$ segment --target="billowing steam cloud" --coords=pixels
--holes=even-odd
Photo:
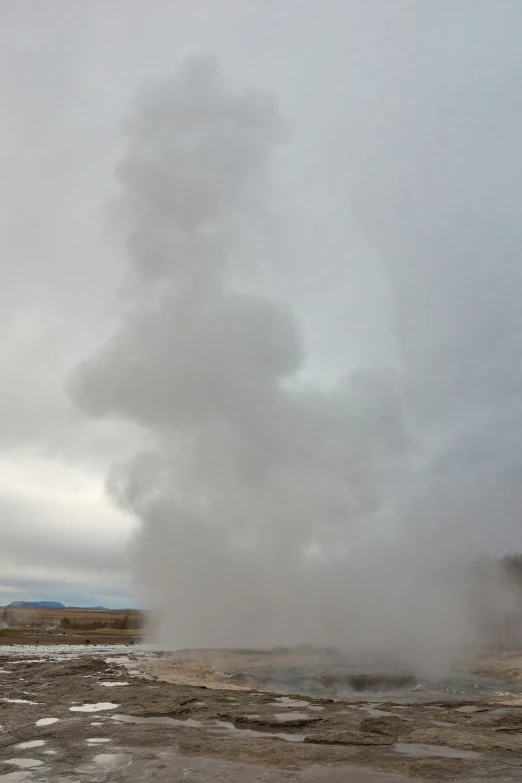
[[[165,606],[170,638],[177,644],[234,643],[299,639],[312,631],[323,605],[310,612],[308,583],[314,579],[314,561],[347,554],[382,501],[381,492],[392,462],[405,448],[399,399],[393,378],[384,373],[362,374],[329,393],[291,385],[304,361],[300,335],[291,313],[263,299],[235,292],[227,270],[227,253],[241,243],[241,231],[229,232],[256,213],[265,184],[267,160],[273,147],[286,137],[273,100],[268,95],[233,93],[223,81],[213,60],[198,58],[185,63],[177,79],[149,87],[139,96],[127,126],[129,146],[118,173],[125,190],[122,207],[130,222],[129,252],[145,303],[125,318],[120,332],[99,356],[79,368],[72,387],[76,401],[91,414],[124,416],[153,430],[159,448],[138,458],[115,477],[115,491],[144,521],[138,557],[141,580]]]
[[[273,98],[258,92],[235,92],[211,58],[197,57],[185,62],[174,80],[147,84],[137,96],[126,123],[127,149],[117,174],[123,188],[118,211],[128,225],[128,252],[136,301],[122,317],[120,330],[97,356],[77,367],[69,383],[74,402],[92,416],[125,418],[145,427],[155,446],[115,469],[108,483],[118,501],[143,521],[136,551],[138,575],[148,601],[162,610],[162,642],[175,646],[307,643],[424,649],[473,641],[478,627],[470,610],[470,582],[461,564],[491,549],[496,534],[508,548],[516,546],[520,527],[519,440],[522,430],[518,397],[522,310],[519,306],[520,230],[513,212],[520,187],[520,157],[500,165],[495,157],[496,139],[510,145],[522,134],[502,119],[473,114],[465,98],[470,73],[452,75],[453,82],[427,85],[425,95],[412,107],[407,80],[393,102],[378,102],[392,85],[385,85],[351,132],[358,146],[347,162],[356,210],[389,273],[396,302],[402,370],[378,367],[345,376],[329,390],[303,383],[300,373],[307,362],[299,325],[288,307],[244,292],[239,271],[261,228],[270,193],[268,170],[274,150],[290,140]],[[509,188],[514,195],[511,212],[500,208],[496,194]],[[493,101],[499,85],[491,79],[479,101]]]

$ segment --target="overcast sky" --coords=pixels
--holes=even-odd
[[[267,194],[255,217],[264,238],[233,269],[234,285],[291,309],[299,326],[304,357],[291,381],[324,387],[359,370],[403,371],[404,439],[414,442],[407,457],[410,472],[461,475],[483,487],[483,477],[502,472],[502,506],[497,485],[476,505],[488,508],[488,519],[480,518],[477,552],[522,548],[518,510],[522,437],[520,390],[521,188],[522,5],[516,0],[173,0],[111,2],[0,0],[1,177],[0,394],[0,603],[32,599],[119,606],[139,603],[127,552],[138,521],[120,509],[105,488],[117,465],[152,443],[148,418],[138,415],[93,415],[93,406],[67,393],[67,378],[85,358],[97,355],[136,301],[139,282],[129,274],[125,222],[120,215],[121,169],[129,134],[122,120],[137,89],[153,77],[170,78],[189,54],[212,52],[233,89],[251,86],[275,95],[285,138],[267,163]],[[406,496],[403,446],[380,516],[387,519]],[[469,520],[478,516],[459,492],[448,518],[463,513],[462,539],[476,534]],[[490,520],[503,513],[500,541]]]

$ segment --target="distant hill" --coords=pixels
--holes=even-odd
[[[31,607],[60,608],[66,608],[65,605],[59,602],[49,601],[12,601],[7,607]]]
[[[65,606],[62,602],[48,601],[14,601],[8,604],[8,608],[23,607],[32,607],[55,608],[71,609],[82,608],[92,610],[107,610],[107,607],[102,606],[88,607],[81,607]]]

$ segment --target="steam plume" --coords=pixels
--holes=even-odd
[[[175,79],[146,84],[136,98],[126,122],[127,150],[117,172],[122,188],[119,210],[128,226],[128,255],[136,299],[110,343],[74,371],[69,385],[74,402],[92,416],[125,418],[149,430],[155,446],[114,470],[108,485],[119,502],[143,521],[135,552],[138,576],[147,600],[162,610],[162,641],[173,647],[309,643],[361,647],[431,649],[475,640],[478,627],[470,610],[470,582],[461,564],[491,549],[496,524],[505,543],[516,544],[521,492],[497,456],[508,431],[520,435],[517,362],[520,319],[515,283],[520,267],[510,262],[520,237],[510,215],[491,209],[492,197],[476,184],[488,184],[494,169],[496,189],[514,185],[510,168],[495,169],[486,161],[487,138],[478,155],[485,168],[476,171],[477,150],[439,144],[432,115],[421,101],[414,117],[403,119],[401,99],[390,110],[386,131],[365,141],[363,128],[352,128],[360,150],[352,170],[352,197],[371,240],[378,247],[391,280],[397,307],[401,368],[375,367],[340,377],[331,389],[303,383],[300,373],[307,363],[300,325],[288,306],[243,291],[238,282],[242,254],[248,256],[270,198],[269,172],[274,151],[289,141],[287,129],[270,94],[234,91],[210,57],[186,60]],[[505,334],[513,371],[506,375],[495,349]],[[474,123],[453,106],[455,122],[470,122],[463,130],[476,137]],[[513,408],[498,410],[498,395],[506,393]],[[464,472],[477,452],[482,467]]]

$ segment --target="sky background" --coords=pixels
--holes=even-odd
[[[142,2],[88,3],[65,0],[40,4],[24,0],[16,4],[0,2],[1,96],[2,101],[1,202],[0,373],[3,381],[0,402],[0,505],[1,509],[0,600],[52,599],[70,603],[134,604],[137,600],[129,574],[126,551],[135,523],[111,504],[103,487],[111,461],[139,444],[142,435],[122,426],[86,421],[74,411],[63,390],[67,370],[101,342],[114,325],[122,284],[123,251],[118,231],[112,231],[105,212],[118,187],[113,172],[122,152],[121,116],[139,84],[151,76],[171,76],[185,56],[195,51],[215,51],[233,80],[283,90],[282,101],[290,121],[299,122],[297,112],[323,97],[318,83],[302,78],[302,68],[312,73],[318,52],[308,51],[306,17],[293,63],[286,58],[285,38],[292,35],[299,2],[288,3],[155,1],[153,14]],[[261,279],[261,285],[302,300],[304,309],[315,300],[321,269],[313,279]],[[345,320],[344,306],[312,308],[310,318],[319,328],[312,338],[322,341],[328,336],[324,321]],[[299,142],[305,154],[314,154],[321,122]],[[372,319],[359,321],[352,313],[348,319],[372,341]],[[286,186],[290,189],[299,174],[290,154]],[[326,372],[330,350],[321,345]],[[353,252],[358,253],[361,239],[354,235]],[[310,193],[311,209],[321,196]],[[359,348],[353,339],[354,361]]]
[[[271,193],[265,214],[267,262],[252,252],[237,274],[237,285],[291,305],[300,323],[306,355],[299,377],[321,385],[361,368],[411,366],[418,383],[410,388],[418,435],[412,461],[421,472],[434,464],[449,472],[479,454],[478,477],[491,462],[512,467],[520,446],[517,361],[519,344],[503,338],[518,334],[519,231],[514,229],[520,167],[516,156],[522,113],[513,105],[521,70],[522,20],[519,2],[475,0],[397,1],[297,0],[170,0],[111,2],[0,0],[0,92],[2,111],[0,155],[0,605],[15,600],[58,600],[68,604],[134,605],[139,603],[129,563],[129,546],[138,523],[111,500],[104,487],[112,466],[149,444],[151,434],[136,421],[93,420],[73,405],[64,387],[70,372],[83,358],[95,354],[118,325],[123,304],[134,297],[126,272],[124,232],[114,212],[119,185],[114,171],[126,148],[121,119],[138,86],[152,77],[170,77],[188,54],[211,51],[234,86],[252,85],[275,93],[291,142],[276,152],[269,169]],[[495,552],[518,547],[518,495],[508,507],[509,522],[499,545],[490,526],[482,538],[484,550]],[[476,236],[449,228],[453,216],[465,223],[471,217],[461,206],[472,192],[476,221],[497,205],[489,231]],[[459,252],[467,259],[462,275],[468,282],[479,269],[479,282],[465,290],[448,284]],[[495,253],[510,273],[493,275],[488,265]],[[421,248],[426,250],[422,274],[411,265]],[[429,183],[427,199],[419,201],[415,195],[420,181]],[[483,434],[473,443],[459,436],[476,428]],[[477,366],[486,346],[488,356],[487,371]],[[440,181],[426,162],[438,159]],[[439,155],[446,133],[449,153]],[[491,410],[503,413],[492,425]],[[490,200],[477,197],[488,186]],[[470,175],[481,161],[477,182]],[[441,400],[454,399],[450,410]]]

